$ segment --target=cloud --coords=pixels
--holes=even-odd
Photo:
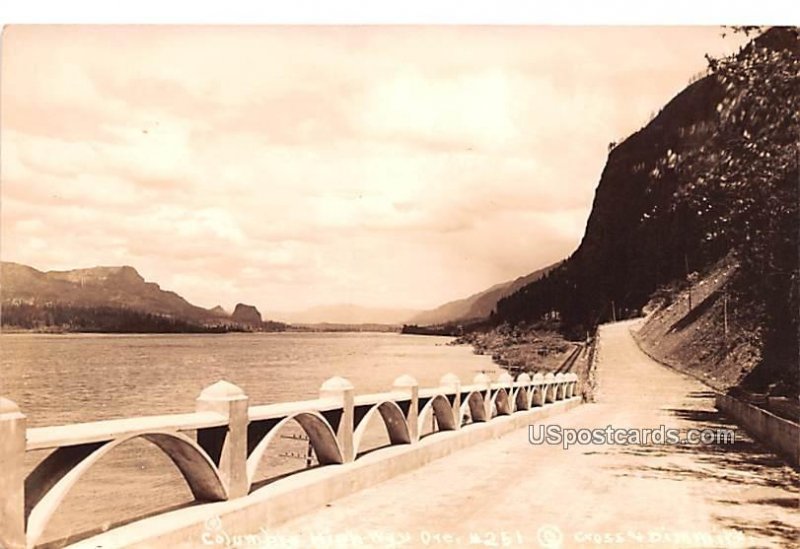
[[[605,159],[607,143],[636,130],[704,65],[703,53],[735,48],[738,44],[721,42],[714,28],[364,27],[11,27],[3,33],[0,179],[3,259],[60,269],[101,264],[133,264],[147,277],[203,306],[255,303],[264,311],[303,309],[320,303],[351,302],[375,306],[431,307],[516,277],[567,256],[579,243]]]

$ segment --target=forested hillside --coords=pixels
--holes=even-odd
[[[62,331],[117,333],[214,333],[232,331],[280,331],[286,328],[285,324],[274,322],[263,322],[256,309],[251,307],[255,314],[249,317],[231,317],[219,307],[209,310],[193,305],[175,292],[164,290],[156,283],[148,282],[131,266],[118,266],[43,272],[25,265],[8,262],[0,262],[0,325],[5,330]]]

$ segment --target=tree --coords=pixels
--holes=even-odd
[[[739,262],[738,285],[744,294],[743,300],[762,305],[765,325],[764,358],[771,370],[796,368],[797,358],[799,260],[798,247],[800,188],[798,161],[800,137],[800,45],[797,28],[774,28],[761,35],[737,54],[723,59],[708,58],[710,74],[725,88],[725,97],[717,106],[717,130],[704,146],[679,159],[676,171],[689,182],[676,194],[676,204],[686,207],[702,220],[700,227],[703,247],[732,249]],[[753,27],[734,28],[735,32],[753,32]]]

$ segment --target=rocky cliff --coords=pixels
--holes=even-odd
[[[564,332],[579,338],[599,322],[637,315],[656,293],[668,294],[689,287],[725,260],[737,266],[726,290],[731,307],[750,312],[762,355],[758,368],[771,373],[758,376],[759,384],[786,375],[797,370],[798,198],[797,133],[800,104],[800,50],[796,28],[771,28],[729,59],[710,60],[709,75],[687,86],[645,126],[619,144],[613,144],[598,185],[584,236],[575,253],[548,275],[499,301],[495,323],[533,322],[547,315],[560,318]]]
[[[235,308],[231,316],[233,321],[252,326],[260,326],[262,322],[262,316],[255,306],[238,303]]]

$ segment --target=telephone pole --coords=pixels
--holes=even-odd
[[[692,309],[692,281],[689,276],[688,258],[688,254],[686,253],[684,254],[685,274],[685,278],[689,284],[688,289],[688,301],[689,313]]]
[[[724,337],[727,342],[728,334],[728,299],[727,290],[723,294],[723,321]]]

